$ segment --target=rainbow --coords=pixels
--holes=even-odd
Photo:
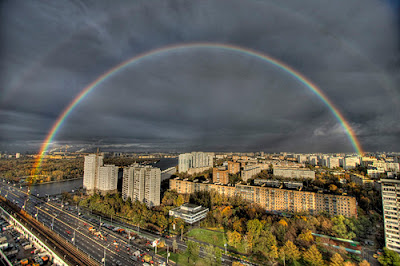
[[[191,43],[187,44],[180,44],[163,47],[142,53],[131,58],[115,66],[87,85],[63,111],[58,117],[56,121],[47,135],[42,145],[34,166],[37,171],[40,167],[44,156],[48,148],[65,120],[74,109],[81,101],[86,96],[97,86],[125,67],[134,63],[138,63],[142,60],[148,57],[185,48],[212,48],[221,49],[238,52],[247,55],[258,58],[271,64],[289,74],[308,88],[327,106],[345,130],[352,145],[355,150],[359,155],[363,154],[361,146],[352,128],[341,113],[320,89],[309,79],[288,65],[270,56],[253,50],[232,45],[215,43]]]

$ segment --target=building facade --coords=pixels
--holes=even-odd
[[[225,168],[213,168],[213,183],[229,184],[229,179],[228,170]]]
[[[307,169],[303,169],[283,168],[274,168],[273,171],[273,175],[276,176],[280,176],[286,178],[300,178],[304,179],[306,178],[311,179],[315,179],[315,172],[311,170]]]
[[[236,174],[240,172],[240,163],[238,162],[228,161],[228,170],[229,174]]]
[[[385,246],[389,249],[400,253],[400,180],[392,179],[381,179],[382,199],[384,223],[385,241]]]
[[[114,165],[105,165],[99,167],[99,176],[98,181],[96,186],[97,190],[100,194],[104,195],[108,193],[117,193],[118,173],[119,167],[118,167]]]
[[[360,158],[356,156],[357,157],[345,157],[343,160],[343,168],[346,170],[354,168],[358,165],[360,164]]]
[[[86,190],[87,194],[94,194],[96,191],[99,175],[99,166],[103,166],[103,162],[104,156],[102,155],[95,154],[91,154],[84,157],[84,171],[83,182],[83,186]]]
[[[213,159],[214,155],[212,153],[198,152],[191,152],[193,153],[189,153],[181,154],[179,156],[179,161],[178,170],[180,173],[185,172],[192,168],[209,168],[213,167]]]
[[[161,169],[148,166],[144,166],[136,164],[129,167],[124,168],[123,175],[122,196],[124,200],[128,199],[130,197],[132,201],[137,200],[144,203],[149,207],[156,206],[160,205],[161,176]]]
[[[335,168],[340,167],[340,158],[338,157],[328,157],[327,160],[327,167],[332,169]]]
[[[250,202],[259,204],[262,207],[271,212],[308,212],[311,214],[317,214],[322,212],[326,212],[331,215],[342,215],[348,217],[357,217],[357,203],[355,198],[350,196],[326,194],[304,191],[284,189],[260,186],[254,186],[239,184],[235,186],[227,186],[215,184],[189,182],[191,181],[176,179],[170,179],[170,189],[176,190],[178,193],[189,194],[199,191],[209,191],[213,190],[220,194],[228,197],[232,197],[237,195]]]
[[[197,222],[203,219],[207,216],[209,209],[204,207],[195,205],[193,204],[186,203],[181,206],[176,208],[169,211],[169,215],[174,217],[183,219],[186,223],[192,224]]]
[[[258,166],[254,165],[246,165],[241,172],[241,176],[242,180],[246,182],[246,181],[250,179],[255,175],[259,174],[262,170],[262,168]]]

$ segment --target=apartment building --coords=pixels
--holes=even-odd
[[[246,181],[250,179],[255,175],[259,174],[263,169],[260,167],[256,165],[247,165],[245,166],[244,166],[242,171],[241,172],[241,177],[243,181]]]
[[[160,205],[161,176],[161,169],[148,166],[144,166],[135,164],[131,166],[124,168],[123,173],[123,177],[122,196],[125,201],[129,196],[132,201],[137,200],[144,203],[149,207],[156,206]]]
[[[340,167],[340,158],[338,157],[328,157],[327,160],[327,167],[332,169],[335,168]]]
[[[273,175],[276,176],[280,176],[286,178],[300,178],[307,179],[305,178],[311,179],[315,179],[315,172],[311,170],[307,169],[302,169],[296,168],[298,169],[290,168],[274,168],[273,171]]]
[[[346,170],[353,168],[354,168],[358,165],[360,164],[360,158],[357,156],[353,157],[345,157],[343,160],[343,168]]]
[[[96,186],[97,190],[100,194],[105,195],[108,193],[117,193],[118,173],[119,167],[118,167],[114,165],[105,165],[99,167],[99,175],[98,182]]]
[[[209,191],[213,190],[224,196],[232,197],[238,195],[250,202],[257,203],[268,211],[287,212],[308,212],[311,214],[317,214],[322,212],[326,212],[331,215],[342,215],[348,217],[357,217],[357,203],[355,198],[350,196],[325,194],[305,191],[283,189],[272,187],[254,186],[239,184],[235,186],[227,186],[215,184],[192,182],[186,180],[170,179],[170,189],[174,189],[179,193],[188,194],[200,191]]]
[[[90,195],[98,192],[104,195],[108,193],[117,193],[118,171],[118,167],[114,165],[103,165],[104,154],[91,154],[86,156],[85,155],[84,166],[83,186],[86,190],[86,193]]]
[[[191,153],[180,154],[179,157],[179,161],[178,170],[180,173],[184,172],[188,172],[189,169],[194,168],[203,168],[207,169],[213,167],[213,160],[214,154],[212,153],[196,152]]]
[[[384,215],[385,244],[387,248],[400,253],[400,180],[394,179],[381,179],[382,193],[382,202]]]
[[[229,182],[229,176],[228,174],[229,170],[224,167],[221,167],[217,168],[213,168],[213,174],[212,179],[213,177],[213,183],[228,184]]]
[[[228,161],[228,170],[229,174],[236,174],[240,172],[240,163],[238,162]]]

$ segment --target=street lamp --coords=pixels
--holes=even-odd
[[[76,243],[76,233],[75,235],[76,229],[77,231],[80,227],[79,225],[75,230],[74,228],[73,240],[72,238],[73,242],[74,246]]]
[[[107,248],[112,244],[108,244],[110,245],[104,246],[104,254],[103,261],[104,265],[103,263],[104,266],[106,265],[106,248]]]

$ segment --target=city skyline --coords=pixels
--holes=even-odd
[[[320,1],[305,1],[300,8],[295,0],[282,4],[249,1],[244,5],[238,1],[227,7],[220,1],[182,4],[173,1],[148,3],[138,1],[130,4],[115,2],[111,10],[103,1],[90,4],[5,1],[3,5],[4,13],[2,27],[4,53],[0,76],[2,81],[0,150],[37,152],[62,111],[92,82],[111,69],[136,56],[174,45],[182,46],[202,42],[239,47],[277,59],[297,71],[316,84],[343,116],[366,151],[399,151],[399,71],[398,29],[393,6],[377,1],[369,0],[361,6],[355,1],[318,4]],[[194,47],[190,49],[179,49],[155,54],[116,72],[87,95],[66,118],[54,138],[50,150],[64,144],[80,146],[84,150],[99,146],[121,149],[156,151],[241,151],[348,152],[355,151],[341,123],[323,101],[303,84],[271,63],[241,52],[212,47]]]

